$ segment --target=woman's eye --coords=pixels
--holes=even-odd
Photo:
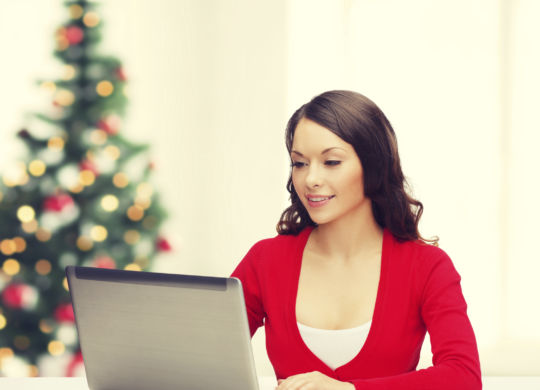
[[[305,163],[301,162],[297,162],[293,161],[291,164],[292,167],[296,168],[300,168],[306,165]]]
[[[338,160],[327,160],[326,162],[325,160],[325,165],[332,166],[336,166],[340,164],[342,162]]]

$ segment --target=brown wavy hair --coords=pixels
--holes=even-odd
[[[291,153],[294,135],[298,122],[303,118],[311,120],[328,129],[353,147],[361,162],[364,173],[364,194],[371,200],[373,215],[379,226],[386,228],[400,241],[419,240],[430,243],[436,244],[439,238],[425,239],[419,233],[418,226],[423,210],[423,204],[408,194],[407,189],[409,188],[401,168],[395,132],[383,112],[370,99],[356,92],[340,90],[323,92],[298,109],[289,120],[286,129],[286,148]],[[291,205],[283,212],[277,225],[277,233],[294,236],[307,226],[317,226],[310,217],[293,186],[292,169],[286,186],[290,194]]]

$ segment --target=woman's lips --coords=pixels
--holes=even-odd
[[[334,196],[335,195],[326,196],[316,195],[318,196],[313,195],[309,195],[307,196],[306,196],[308,203],[310,207],[315,208],[321,207],[327,204]]]

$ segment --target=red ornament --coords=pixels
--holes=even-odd
[[[116,265],[115,260],[108,256],[100,256],[96,258],[95,258],[92,263],[93,266],[98,268],[115,269]]]
[[[75,205],[73,199],[69,194],[61,193],[60,194],[47,197],[43,203],[43,207],[45,211],[59,212],[63,211],[67,207]]]
[[[59,323],[74,323],[75,320],[73,308],[71,304],[69,303],[64,303],[66,304],[61,304],[55,309],[54,316],[55,320]]]
[[[87,170],[91,171],[96,177],[99,176],[99,173],[96,166],[91,160],[85,159],[79,163],[79,167],[80,171]]]
[[[161,237],[159,237],[156,243],[156,248],[157,246],[158,251],[164,252],[168,252],[172,250],[172,248],[170,244],[165,238]]]
[[[125,75],[124,71],[122,67],[118,67],[117,69],[116,67],[115,73],[117,78],[122,81],[126,81],[127,79]]]
[[[70,377],[79,376],[83,374],[84,372],[84,366],[83,359],[81,351],[78,351],[73,357],[67,366],[66,371],[66,377]]]
[[[2,301],[6,307],[10,307],[16,309],[30,309],[34,307],[37,302],[38,296],[37,291],[33,287],[23,284],[19,283],[15,283],[6,287],[2,292]]]
[[[105,132],[110,135],[114,135],[117,134],[120,128],[122,123],[121,118],[116,115],[109,115],[109,116],[102,118],[98,121],[97,127]]]
[[[76,26],[70,26],[66,28],[65,33],[65,37],[68,41],[70,45],[74,45],[78,44],[82,41],[84,37],[84,33],[82,29]]]

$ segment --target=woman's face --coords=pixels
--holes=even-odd
[[[291,156],[293,166],[292,171],[292,181],[297,194],[313,221],[319,225],[335,221],[345,216],[358,213],[370,203],[364,195],[362,165],[353,147],[326,128],[306,118],[302,118],[297,125],[294,135]]]

